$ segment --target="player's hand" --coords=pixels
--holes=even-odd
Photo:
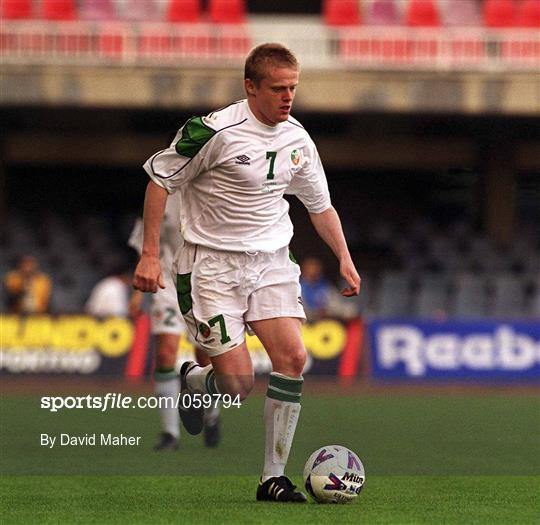
[[[345,280],[349,286],[341,290],[341,295],[347,297],[351,297],[359,294],[360,288],[361,279],[350,257],[348,257],[340,263],[340,274]]]
[[[133,280],[133,287],[138,291],[155,293],[158,291],[158,287],[164,289],[165,287],[160,265],[159,258],[155,256],[147,255],[143,254],[136,268]]]

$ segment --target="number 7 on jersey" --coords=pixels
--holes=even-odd
[[[269,171],[267,175],[267,179],[271,180],[274,179],[274,165],[277,153],[277,152],[273,151],[269,151],[267,152],[266,153],[266,160],[270,159]]]

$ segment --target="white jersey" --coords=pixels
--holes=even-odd
[[[110,276],[98,282],[93,289],[89,298],[85,306],[85,310],[88,314],[102,317],[109,316],[114,316],[127,317],[128,313],[128,294],[129,288],[127,284],[118,277],[114,276]]]
[[[172,267],[174,256],[178,247],[182,245],[183,239],[180,233],[179,215],[180,205],[180,192],[168,197],[160,232],[160,262],[163,269],[169,272]],[[137,219],[128,241],[128,245],[135,249],[140,254],[142,253],[144,228],[142,219]]]
[[[190,243],[227,251],[275,251],[289,244],[294,230],[288,214],[289,204],[283,197],[285,193],[296,195],[311,213],[321,213],[331,206],[325,174],[315,145],[303,127],[293,118],[273,126],[264,125],[253,115],[245,99],[206,116],[192,118],[181,128],[170,147],[155,154],[143,166],[153,181],[171,193],[181,191],[180,219],[183,237]]]

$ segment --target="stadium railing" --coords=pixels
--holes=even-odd
[[[221,67],[229,61],[240,63],[251,46],[267,41],[281,41],[293,48],[304,66],[315,69],[350,68],[374,69],[485,70],[540,70],[540,32],[534,29],[438,28],[376,27],[328,28],[318,23],[299,25],[297,21],[284,20],[277,23],[265,20],[236,25],[151,23],[66,21],[60,22],[3,20],[0,32],[0,52],[4,64],[50,64],[99,65],[103,64],[177,67],[180,61],[184,63],[202,64],[206,67]]]

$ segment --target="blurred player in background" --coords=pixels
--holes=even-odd
[[[160,290],[152,297],[151,316],[151,333],[156,337],[157,345],[155,360],[154,379],[155,391],[158,396],[177,400],[180,389],[180,380],[175,369],[180,338],[182,334],[187,335],[186,327],[179,309],[176,288],[173,278],[172,265],[175,252],[182,243],[179,222],[179,206],[180,192],[169,197],[161,226],[160,239],[160,258],[166,288]],[[162,432],[154,450],[177,450],[180,436],[178,409],[174,406],[159,406]],[[218,445],[220,438],[220,428],[219,407],[214,405],[204,411],[204,439],[206,447],[214,447]],[[136,223],[127,243],[140,254],[143,246],[143,221],[139,219]],[[129,300],[129,312],[132,317],[137,317],[142,312],[143,293],[136,289]],[[202,366],[210,365],[210,361],[205,352],[195,345],[195,354],[197,362]]]
[[[175,261],[180,308],[192,334],[210,356],[212,364],[205,367],[185,362],[180,371],[182,392],[187,396],[200,393],[223,394],[245,398],[254,385],[253,365],[245,342],[246,326],[257,335],[271,359],[272,367],[264,410],[265,436],[265,455],[263,471],[257,491],[257,501],[305,502],[306,498],[284,473],[299,415],[306,353],[301,336],[301,324],[305,316],[300,297],[299,268],[287,249],[293,232],[284,193],[295,194],[307,208],[316,231],[331,248],[340,262],[340,273],[349,285],[341,292],[348,297],[359,293],[360,279],[349,253],[338,216],[331,204],[325,175],[316,147],[306,131],[290,114],[299,76],[298,62],[289,50],[278,44],[265,44],[254,49],[246,59],[244,83],[248,98],[203,117],[193,117],[181,128],[170,147],[153,155],[144,166],[151,179],[147,187],[144,211],[144,245],[133,283],[136,289],[153,292],[165,286],[159,256],[159,230],[168,194],[179,191],[182,196],[180,212],[183,237],[186,242]],[[191,409],[181,410],[180,416],[187,431],[194,434],[202,432],[202,413],[191,405]]]
[[[15,269],[7,273],[4,278],[4,286],[7,297],[7,305],[8,309],[11,313],[22,314],[39,314],[47,312],[49,307],[52,286],[51,279],[45,274],[39,271],[39,264],[37,259],[29,254],[21,256]]]
[[[97,283],[92,290],[90,296],[85,305],[85,313],[99,317],[128,317],[129,287],[129,283],[131,279],[129,264],[126,259],[120,256],[113,256],[106,265],[108,269],[106,276]]]

